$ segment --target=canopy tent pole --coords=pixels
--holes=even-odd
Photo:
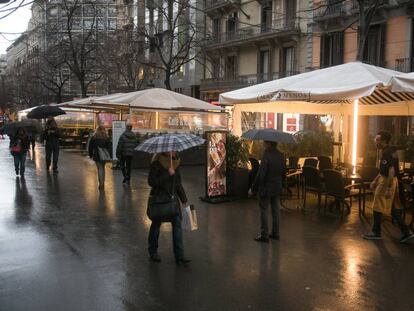
[[[352,158],[353,174],[357,173],[356,172],[357,156],[358,131],[358,113],[359,99],[355,99],[354,101],[353,108],[353,131],[352,150]]]

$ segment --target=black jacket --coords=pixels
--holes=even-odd
[[[134,152],[134,150],[137,146],[138,144],[138,140],[136,136],[132,131],[126,130],[120,137],[118,142],[116,151],[116,155],[118,159],[123,158],[121,157],[133,156]]]
[[[150,195],[155,195],[166,196],[170,195],[174,190],[174,194],[178,195],[181,202],[188,202],[186,194],[184,189],[182,185],[180,169],[179,167],[176,168],[174,176],[170,176],[168,170],[163,167],[159,161],[155,161],[151,163],[148,179],[148,183],[151,187]],[[175,177],[175,190],[172,189],[173,183]]]
[[[19,137],[15,135],[16,136],[12,136],[10,140],[10,148],[19,145],[22,149],[22,151],[26,151],[29,150],[30,146],[29,136],[25,135],[23,137]]]
[[[253,192],[258,192],[260,196],[270,196],[280,194],[282,187],[282,182],[284,177],[286,173],[286,159],[284,155],[276,148],[268,148],[264,153],[263,157],[261,161],[257,177],[255,183],[253,187]]]
[[[48,122],[47,121],[45,130],[43,133],[43,140],[45,140],[46,144],[46,145],[55,146],[59,146],[59,139],[61,135],[59,128],[50,126],[52,125]]]
[[[98,147],[107,149],[110,154],[111,154],[111,143],[109,139],[110,138],[102,139],[98,138],[94,135],[91,139],[89,145],[88,151],[89,153],[89,157],[93,159],[95,162],[99,162],[100,160],[99,156]]]

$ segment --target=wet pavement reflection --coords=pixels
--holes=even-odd
[[[204,204],[197,199],[204,191],[203,169],[199,167],[183,167],[184,184],[191,202],[196,205],[200,229],[194,232],[184,232],[185,253],[193,260],[188,268],[176,267],[172,253],[171,228],[169,224],[163,225],[160,240],[161,264],[150,263],[147,254],[147,234],[150,223],[146,216],[146,203],[149,191],[146,170],[134,170],[130,188],[123,186],[121,172],[107,167],[107,178],[105,192],[99,192],[95,164],[78,152],[62,151],[57,175],[45,172],[43,148],[40,144],[27,158],[26,180],[15,179],[12,159],[7,150],[8,141],[0,141],[0,310],[185,310],[413,310],[414,242],[404,246],[397,243],[398,229],[388,221],[384,227],[385,240],[374,242],[362,240],[361,235],[371,227],[371,213],[360,219],[356,210],[342,219],[337,214],[319,215],[316,206],[309,205],[306,211],[297,210],[298,200],[287,201],[288,209],[281,212],[281,241],[268,244],[258,244],[252,239],[258,231],[259,221],[257,202],[250,200],[214,205]]]

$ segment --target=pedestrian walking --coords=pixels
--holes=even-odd
[[[15,173],[18,178],[20,174],[20,178],[24,179],[25,169],[25,164],[27,152],[30,147],[30,142],[27,134],[24,128],[20,127],[22,128],[18,128],[15,135],[11,136],[10,145],[10,151],[14,159]]]
[[[46,167],[47,171],[49,171],[53,158],[53,163],[52,168],[54,173],[58,173],[59,144],[60,131],[54,118],[49,116],[46,123],[45,130],[43,136],[43,140],[45,141],[46,157]]]
[[[402,216],[401,203],[399,199],[398,188],[398,181],[397,176],[399,173],[399,161],[395,150],[389,145],[391,138],[391,134],[385,131],[381,131],[376,135],[375,142],[377,149],[382,149],[382,156],[380,162],[379,174],[377,176],[372,182],[370,186],[372,190],[374,190],[373,213],[373,218],[374,222],[371,233],[363,235],[363,238],[369,240],[382,239],[381,230],[382,214],[391,214],[393,218],[399,226],[401,233],[401,237],[399,240],[402,244],[414,237],[409,228],[405,223]]]
[[[35,149],[36,138],[36,134],[32,131],[28,131],[28,134],[27,132],[29,139],[32,151],[36,150]]]
[[[259,242],[269,242],[269,237],[276,240],[279,240],[279,223],[280,201],[280,197],[282,190],[282,184],[283,178],[286,172],[286,157],[277,149],[277,142],[269,141],[265,141],[265,151],[262,158],[256,180],[253,188],[253,192],[258,194],[259,199],[261,227],[260,234],[254,239]],[[271,206],[272,216],[272,230],[270,235],[268,229],[268,209],[269,205]]]
[[[123,184],[130,185],[131,173],[131,166],[134,150],[138,145],[138,139],[135,133],[132,132],[132,124],[127,124],[126,129],[120,137],[118,142],[116,151],[116,155],[119,160],[122,169],[123,177]]]
[[[181,202],[181,206],[188,206],[187,197],[184,189],[182,185],[180,169],[180,160],[175,151],[167,153],[161,153],[154,156],[150,168],[148,182],[151,188],[150,196],[156,196],[160,198],[164,197],[168,198],[172,195],[177,196]],[[171,220],[173,240],[173,247],[176,263],[178,265],[185,265],[191,261],[184,257],[183,238],[182,240],[181,212]],[[150,227],[148,241],[149,245],[148,249],[150,258],[153,261],[158,262],[162,261],[158,253],[158,241],[162,222],[160,221],[153,220]]]
[[[99,189],[103,190],[105,181],[105,166],[106,162],[110,161],[110,156],[111,142],[105,128],[103,126],[99,126],[96,130],[95,134],[94,134],[91,139],[88,147],[89,157],[95,161],[97,168],[99,185]]]

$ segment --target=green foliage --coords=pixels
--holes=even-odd
[[[226,149],[226,153],[227,169],[234,169],[244,167],[248,161],[248,154],[246,146],[242,139],[232,134],[228,134],[227,136]]]
[[[306,157],[324,155],[328,156],[332,155],[333,134],[329,132],[305,132],[301,131],[296,133],[295,138],[298,144],[280,144],[279,149],[287,156]]]

